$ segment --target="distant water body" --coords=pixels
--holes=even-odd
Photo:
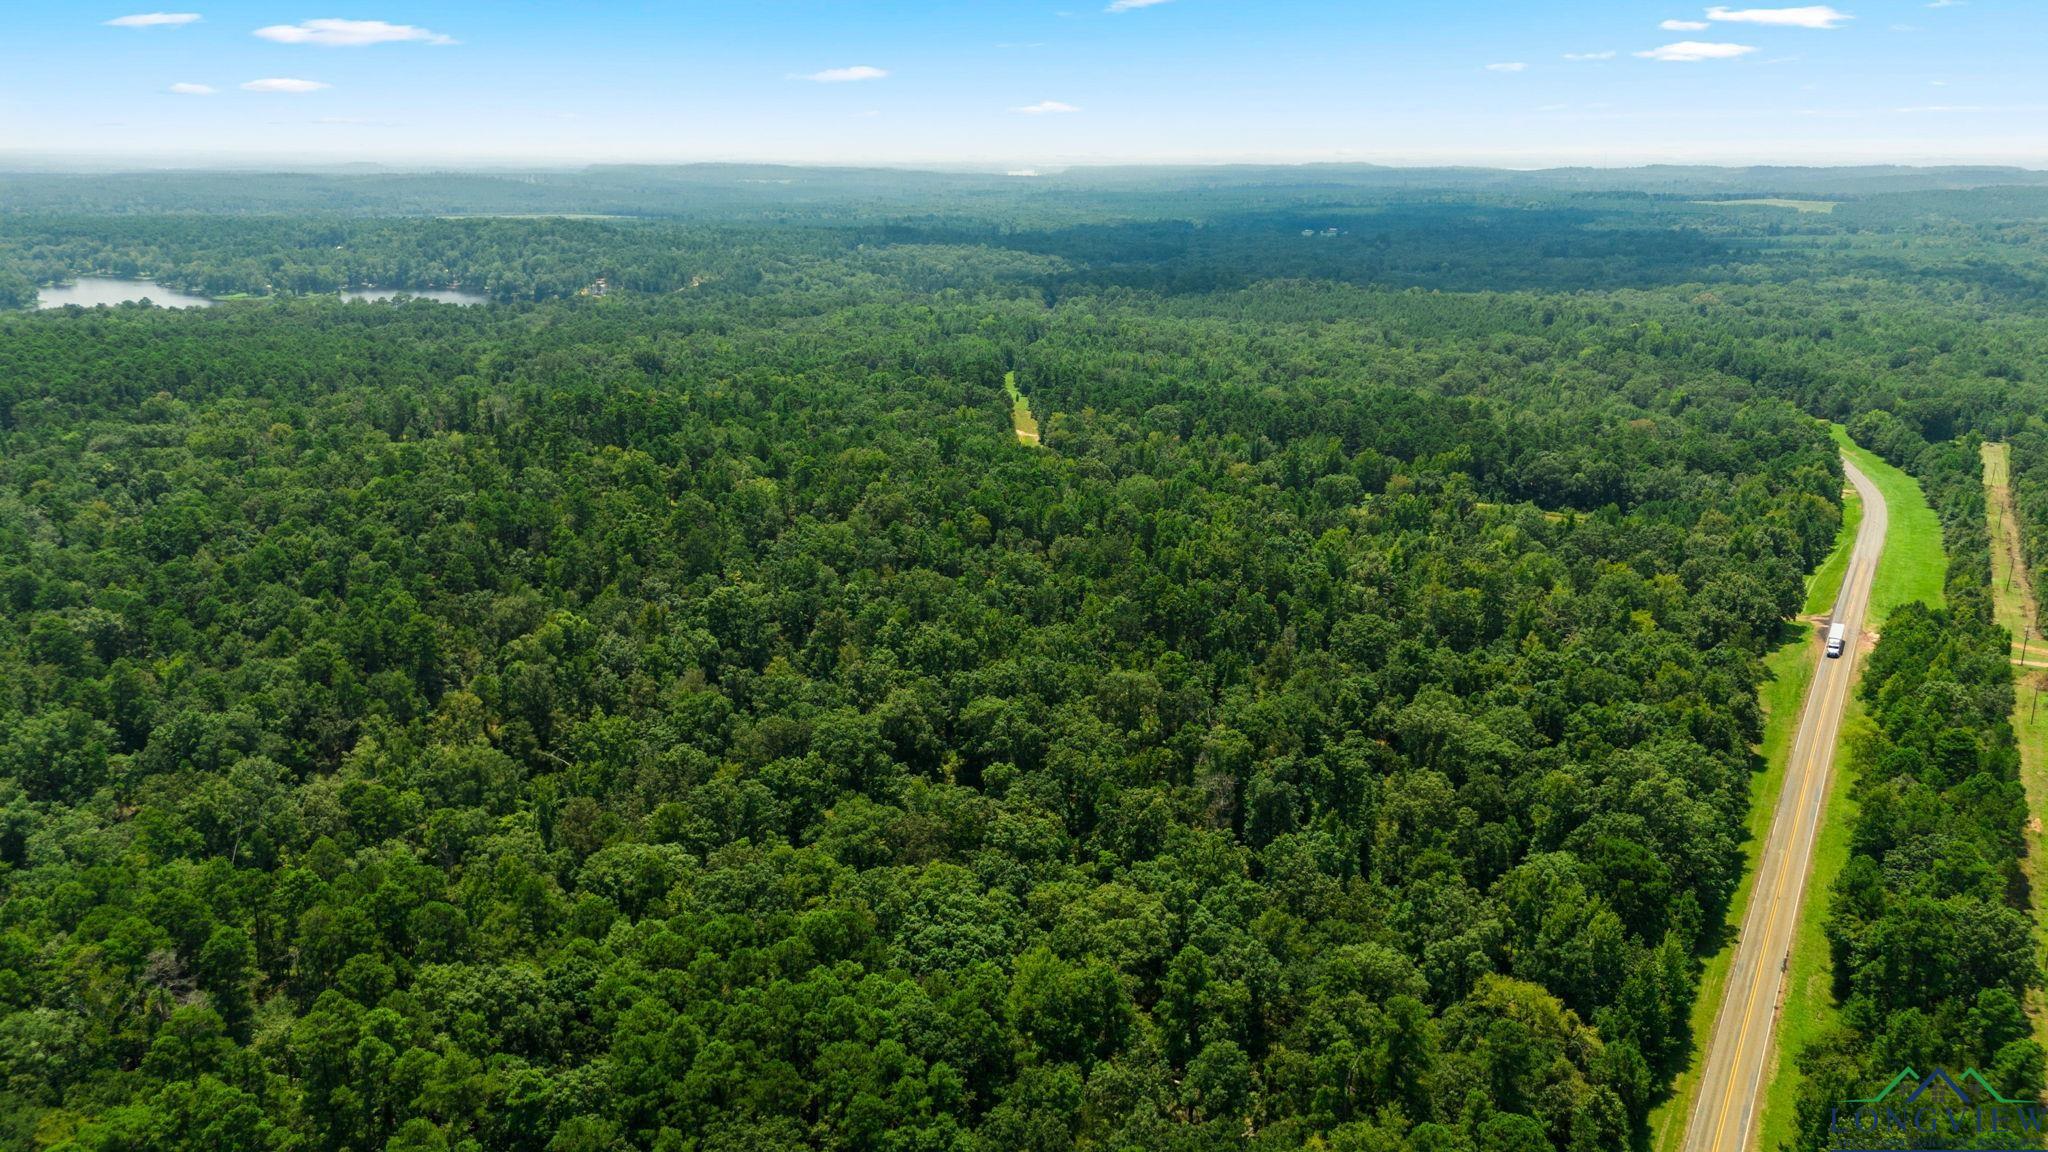
[[[71,284],[40,288],[36,307],[50,309],[73,305],[88,307],[119,304],[144,300],[156,306],[168,308],[203,308],[213,306],[217,301],[168,288],[150,281],[107,277],[81,276]],[[357,289],[340,291],[337,295],[349,301],[385,301],[404,296],[460,305],[488,304],[488,296],[455,289]]]
[[[355,301],[382,301],[404,296],[454,304],[466,305],[485,304],[489,298],[477,293],[451,289],[369,289],[365,290],[345,290],[338,294],[345,299]]]
[[[214,300],[187,294],[148,281],[98,277],[80,277],[72,284],[38,289],[37,308],[50,309],[71,305],[89,306],[112,305],[147,299],[153,305],[169,308],[201,308],[213,306]]]

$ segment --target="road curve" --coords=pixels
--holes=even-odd
[[[1829,786],[1834,754],[1859,650],[1853,641],[1839,660],[1822,657],[1810,685],[1781,790],[1744,919],[1685,1138],[1684,1152],[1741,1152],[1750,1145],[1764,1091],[1789,957],[1805,892],[1823,799]],[[1887,529],[1888,509],[1875,485],[1845,458],[1845,473],[1862,498],[1864,511],[1848,570],[1831,619],[1845,623],[1851,640],[1863,636],[1871,589]]]

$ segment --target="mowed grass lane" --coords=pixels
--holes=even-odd
[[[1982,447],[1992,570],[1991,588],[1997,621],[2013,634],[2017,653],[2024,652],[2038,660],[2042,649],[2036,597],[2021,554],[2019,527],[2010,498],[2009,446],[1988,443]],[[2043,832],[2043,816],[2048,813],[2048,714],[2042,711],[2039,698],[2048,687],[2048,671],[2016,668],[2016,704],[2012,720],[2021,759],[2020,772],[2030,816],[2025,833],[2026,854],[2023,860],[2034,918],[2037,949],[2048,943],[2048,887],[2043,875],[2048,869],[2048,835]],[[2048,1000],[2038,988],[2027,998],[2035,1041],[2048,1048]]]

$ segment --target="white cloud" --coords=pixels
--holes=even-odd
[[[1028,115],[1035,115],[1073,113],[1081,111],[1079,107],[1059,101],[1047,100],[1036,104],[1015,108],[1015,112]]]
[[[1670,31],[1699,31],[1707,29],[1710,25],[1703,21],[1695,21],[1671,19],[1667,19],[1658,26],[1663,30]]]
[[[1666,45],[1653,49],[1635,53],[1637,57],[1668,62],[1694,62],[1737,58],[1755,52],[1756,48],[1752,46],[1728,43],[1715,43],[1692,41],[1685,41]]]
[[[417,26],[396,24],[378,20],[355,20],[325,18],[307,20],[295,25],[275,25],[257,29],[254,36],[282,44],[302,44],[326,47],[359,47],[386,43],[415,42],[437,45],[451,45],[459,42],[452,38]]]
[[[1718,6],[1708,9],[1707,18],[1716,22],[1746,23],[1814,29],[1834,29],[1854,18],[1827,5],[1801,7],[1734,9]]]
[[[1599,52],[1573,53],[1562,54],[1564,60],[1577,62],[1611,60],[1618,54],[1613,51],[1601,51]]]
[[[1937,9],[1964,5],[1968,0],[1932,0],[1925,6],[1929,8]]]
[[[1149,7],[1169,2],[1169,0],[1114,0],[1105,10],[1112,13],[1117,13]]]
[[[181,82],[170,85],[168,91],[173,94],[192,96],[207,96],[216,94],[217,89],[205,84]]]
[[[247,82],[241,85],[243,89],[252,92],[298,94],[313,92],[329,88],[330,84],[311,80],[291,78],[265,78]]]
[[[1492,63],[1485,65],[1485,69],[1489,71],[1511,73],[1523,72],[1529,66],[1524,62],[1503,62],[1501,63]]]
[[[887,70],[870,66],[860,65],[856,66],[828,69],[807,75],[801,78],[820,83],[838,83],[864,81],[885,78],[890,74]]]
[[[131,28],[142,28],[185,25],[201,21],[202,17],[196,13],[172,13],[156,12],[121,16],[104,22],[105,26]]]

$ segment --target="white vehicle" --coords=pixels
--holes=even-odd
[[[1844,623],[1836,622],[1831,625],[1827,636],[1826,649],[1827,658],[1839,658],[1843,655],[1846,641],[1846,629]]]

